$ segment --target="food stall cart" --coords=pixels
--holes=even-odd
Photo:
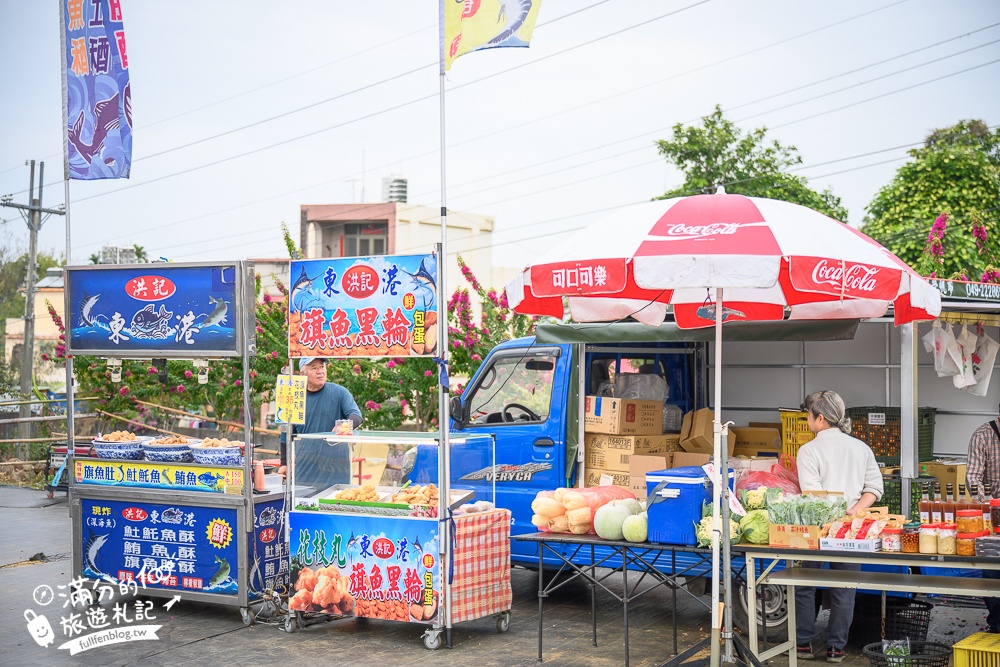
[[[148,597],[172,597],[239,607],[245,624],[253,622],[252,604],[276,601],[287,586],[288,566],[284,525],[284,492],[278,479],[255,493],[252,482],[251,402],[248,394],[250,357],[256,353],[253,263],[241,261],[229,263],[206,263],[66,267],[67,355],[92,355],[105,358],[114,381],[120,381],[122,359],[191,359],[202,383],[208,381],[210,359],[242,357],[243,367],[245,443],[209,438],[203,442],[183,438],[155,440],[126,431],[104,434],[93,443],[97,458],[71,460],[69,487],[73,537],[73,575],[114,584],[132,582]]]
[[[296,436],[289,456],[291,586],[286,630],[292,632],[316,618],[361,617],[430,624],[422,639],[429,650],[439,648],[449,612],[452,623],[494,616],[500,632],[507,631],[512,597],[510,578],[510,511],[494,508],[495,489],[491,475],[494,457],[492,437],[478,436],[451,440],[453,484],[438,484],[439,478],[408,477],[418,447],[439,449],[438,433],[369,432],[346,435],[316,434]],[[446,522],[452,526],[452,543],[442,543],[440,526]]]

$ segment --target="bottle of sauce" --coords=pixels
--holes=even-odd
[[[956,497],[956,511],[961,510],[969,509],[970,500],[967,496],[965,484],[958,484],[958,493]]]
[[[931,500],[931,523],[938,524],[943,522],[943,502],[941,494],[940,484],[935,481],[933,488],[933,492]]]
[[[931,501],[929,495],[930,490],[928,483],[921,483],[921,499],[918,506],[919,510],[919,519],[921,524],[931,523]]]
[[[949,524],[955,523],[956,502],[955,501],[953,484],[946,484],[946,494],[944,503],[942,505],[943,519],[944,523]]]
[[[986,499],[981,503],[981,507],[983,514],[984,529],[988,535],[993,535],[993,527],[990,504],[989,504],[991,497],[991,489],[990,484],[985,483],[982,488],[982,492]]]

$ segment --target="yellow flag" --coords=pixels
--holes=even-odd
[[[536,20],[541,0],[442,0],[442,36],[443,66],[446,71],[456,58],[467,53],[483,49],[503,47],[528,47]]]

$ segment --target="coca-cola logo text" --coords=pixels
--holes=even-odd
[[[740,226],[738,223],[717,223],[700,226],[690,226],[681,223],[670,226],[667,230],[667,236],[705,237],[719,235],[731,235],[737,233]]]
[[[817,263],[813,270],[812,277],[813,282],[833,285],[838,287],[843,284],[846,291],[854,291],[873,292],[877,284],[876,275],[880,269],[876,267],[867,267],[857,264],[848,266],[846,271],[838,264],[830,264],[824,259]]]

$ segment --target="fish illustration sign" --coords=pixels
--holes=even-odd
[[[160,358],[194,358],[239,356],[245,345],[251,355],[255,353],[255,326],[247,318],[253,318],[253,263],[235,262],[228,264],[150,264],[67,267],[65,271],[67,327],[67,354],[96,354],[113,357]]]
[[[437,258],[433,255],[426,255],[325,259],[292,261],[290,266],[292,282],[289,297],[289,357],[386,357],[433,356],[437,354],[437,333],[438,311],[436,289],[438,281]]]
[[[80,505],[82,532],[80,536],[82,577],[114,584],[133,581],[145,587],[225,595],[237,595],[236,567],[239,561],[238,544],[236,539],[237,510],[217,507],[180,506],[138,501],[114,501],[83,498]]]
[[[120,0],[60,0],[60,12],[62,27],[64,129],[66,133],[65,178],[85,180],[129,178],[132,146],[132,118],[128,61]]]

